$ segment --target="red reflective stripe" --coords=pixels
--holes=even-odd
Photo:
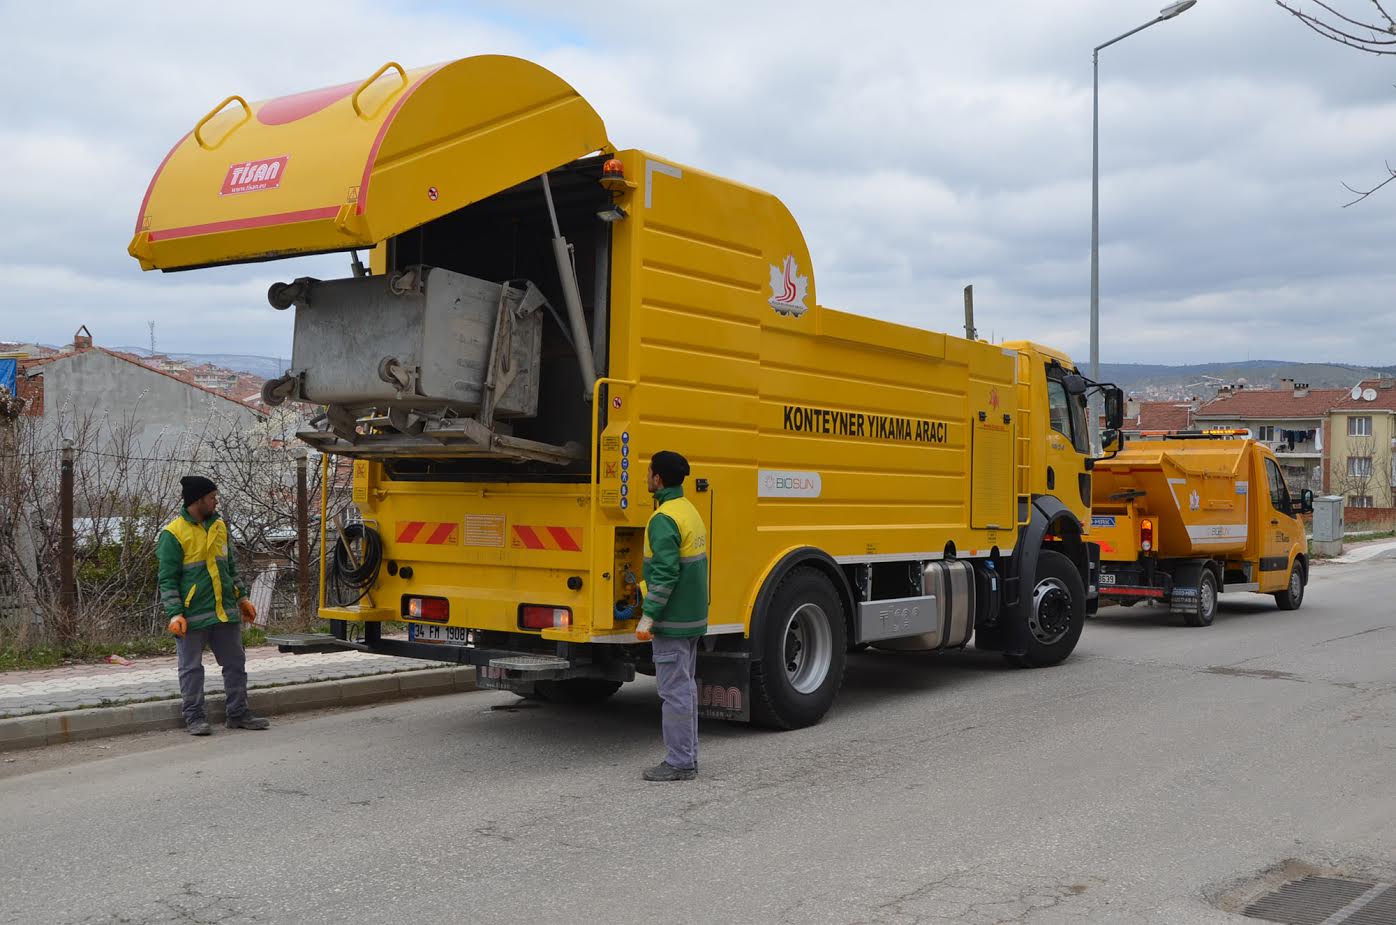
[[[399,524],[398,541],[406,543],[412,542],[425,526],[425,522],[409,522],[404,524]]]
[[[241,230],[280,224],[287,224],[336,217],[339,207],[335,206],[322,207],[291,212],[258,216],[242,219],[229,220],[150,232],[148,239],[152,242],[218,232]]]
[[[513,528],[516,535],[522,542],[525,547],[531,549],[546,549],[545,545],[530,526],[517,525]]]
[[[1103,596],[1130,596],[1163,597],[1163,591],[1159,589],[1116,586],[1106,585],[1098,585],[1099,593]]]
[[[175,152],[193,132],[188,132],[171,148],[157,168],[149,183],[138,213],[134,234],[139,234],[142,230],[146,218],[148,205],[155,185],[168,162]]]
[[[450,523],[443,523],[437,525],[427,542],[430,544],[441,544],[445,543],[452,538],[455,530],[454,524]]]
[[[571,530],[561,527],[548,527],[547,529],[557,544],[560,549],[567,551],[580,551],[580,547]]]
[[[438,65],[401,90],[401,95],[387,115],[380,126],[364,166],[356,207],[357,214],[361,215],[365,213],[371,178],[371,172],[385,137],[399,111],[413,93],[439,70],[442,65]]]

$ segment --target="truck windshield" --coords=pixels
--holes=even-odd
[[[1086,423],[1086,402],[1084,396],[1073,396],[1068,393],[1062,381],[1049,371],[1048,388],[1049,419],[1051,428],[1066,437],[1077,451],[1085,455],[1091,452],[1089,432]]]

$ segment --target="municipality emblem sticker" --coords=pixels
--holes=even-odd
[[[772,294],[768,301],[778,314],[796,317],[803,315],[807,310],[805,302],[808,286],[808,276],[799,274],[797,263],[793,255],[787,255],[781,265],[770,265],[770,282]]]

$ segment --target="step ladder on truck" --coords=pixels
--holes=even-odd
[[[1273,452],[1242,429],[1148,431],[1131,440],[1124,450],[1095,464],[1090,538],[1100,545],[1102,560],[1099,587],[1102,605],[1133,605],[1142,600],[1158,602],[1180,614],[1188,626],[1208,626],[1214,621],[1220,593],[1249,592],[1273,595],[1280,609],[1297,609],[1303,600],[1309,572],[1306,532],[1297,515],[1313,512],[1312,491],[1291,494]]]
[[[355,522],[333,536],[319,611],[333,632],[278,639],[296,651],[336,646],[477,665],[480,685],[561,701],[599,701],[654,665],[615,603],[633,599],[652,502],[644,486],[647,461],[659,449],[682,451],[693,467],[687,489],[709,530],[710,621],[699,659],[702,714],[787,728],[816,723],[832,705],[851,649],[992,649],[1025,666],[1054,665],[1072,652],[1094,600],[1097,547],[1088,539],[1093,459],[1103,453],[1088,395],[1103,393],[1110,445],[1117,441],[1123,402],[1115,386],[1087,381],[1063,353],[1025,341],[996,344],[865,318],[819,305],[811,256],[796,220],[773,195],[646,152],[614,146],[594,109],[554,73],[516,57],[480,56],[415,70],[390,63],[361,81],[257,103],[230,96],[175,146],[150,182],[129,250],[145,269],[176,270],[330,252],[348,253],[353,272],[340,279],[283,279],[268,292],[273,308],[295,311],[292,365],[263,395],[324,409],[299,437],[324,453],[352,458]],[[406,623],[409,639],[384,636],[383,622]]]

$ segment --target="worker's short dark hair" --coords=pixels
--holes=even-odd
[[[688,461],[681,455],[675,452],[664,450],[655,454],[650,465],[652,470],[660,479],[666,488],[680,486],[690,473],[690,467]]]

